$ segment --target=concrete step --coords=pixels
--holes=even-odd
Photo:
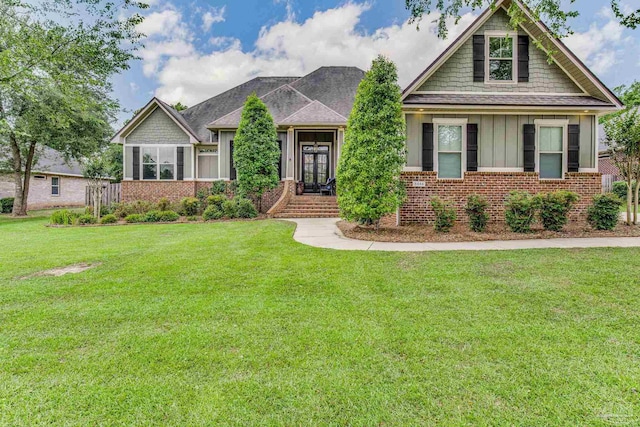
[[[276,218],[336,218],[340,216],[336,213],[318,214],[300,213],[291,213],[283,212],[275,215]]]

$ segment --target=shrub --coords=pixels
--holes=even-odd
[[[487,200],[483,196],[475,195],[469,196],[465,210],[469,217],[471,230],[475,232],[483,232],[485,229],[490,216],[486,211],[488,204]]]
[[[228,200],[226,196],[222,194],[218,194],[216,195],[212,195],[207,198],[206,202],[207,206],[215,206],[218,210],[222,209],[222,206],[225,201]]]
[[[619,220],[619,214],[620,205],[624,202],[614,193],[610,193],[593,196],[593,202],[589,207],[587,211],[587,221],[595,230],[613,230],[616,226]]]
[[[214,181],[210,190],[210,194],[213,195],[218,195],[225,194],[226,190],[226,183],[223,181]]]
[[[155,207],[148,201],[139,200],[131,203],[117,203],[113,205],[113,212],[116,216],[120,218],[124,218],[132,214],[144,214],[151,210]]]
[[[437,196],[431,199],[431,205],[434,211],[435,215],[435,219],[434,228],[437,232],[441,232],[445,233],[450,231],[454,224],[457,218],[456,212],[455,208],[448,203],[443,201]]]
[[[164,210],[166,211],[161,211],[158,217],[160,222],[174,222],[178,220],[180,216],[179,215],[179,214],[174,211],[170,210]]]
[[[224,217],[229,218],[236,218],[238,214],[237,204],[235,200],[227,200],[223,202],[222,207],[222,212]]]
[[[14,201],[14,197],[8,197],[0,199],[0,213],[11,213],[13,208]]]
[[[154,210],[147,212],[144,216],[144,222],[149,222],[151,223],[160,221],[161,213],[162,215],[161,211],[155,210]]]
[[[130,214],[124,218],[127,223],[138,223],[145,222],[145,215],[141,214]]]
[[[188,216],[197,215],[199,210],[200,202],[198,198],[192,197],[187,197],[182,199],[181,204],[182,209],[185,215]]]
[[[200,217],[196,216],[191,216],[187,217],[187,220],[190,221],[199,221],[200,219]]]
[[[537,202],[535,197],[525,191],[512,191],[507,198],[505,214],[505,218],[508,226],[513,232],[522,233],[527,233],[531,231],[531,225],[534,221],[537,208]]]
[[[618,196],[623,202],[627,200],[627,187],[626,182],[622,181],[617,181],[613,183],[613,187],[612,192]],[[632,188],[634,188],[635,190],[636,181],[632,181]],[[632,204],[635,198],[635,191],[632,196]]]
[[[62,225],[72,225],[77,217],[78,215],[68,210],[64,209],[65,210],[59,210],[55,211],[51,214],[50,221],[51,224]]]
[[[211,193],[209,188],[202,188],[197,191],[196,196],[196,197],[203,206],[206,202],[207,198]]]
[[[257,210],[253,203],[248,199],[242,198],[235,199],[237,207],[237,217],[242,218],[254,218],[258,216]]]
[[[77,217],[77,223],[81,225],[95,224],[98,220],[92,215],[88,214],[84,214]]]
[[[205,210],[203,214],[203,219],[207,221],[219,219],[223,217],[223,211],[219,208],[213,205],[209,205]]]
[[[536,202],[539,209],[539,216],[542,224],[545,230],[556,231],[560,231],[568,221],[568,213],[579,198],[578,194],[569,191],[561,190],[549,193],[541,193],[536,195]]]
[[[165,196],[158,201],[157,206],[158,210],[163,211],[167,211],[171,210],[171,203]]]
[[[113,214],[108,214],[101,218],[100,224],[113,224],[118,222],[118,218]]]

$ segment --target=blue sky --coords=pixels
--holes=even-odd
[[[155,95],[170,103],[179,101],[190,106],[258,75],[304,75],[322,65],[352,65],[366,69],[371,59],[380,52],[388,56],[398,64],[401,85],[406,84],[426,67],[475,16],[470,13],[464,15],[460,25],[454,28],[448,40],[437,39],[432,19],[425,18],[417,32],[415,24],[407,24],[408,14],[404,7],[404,0],[348,0],[150,0],[151,7],[143,13],[148,17],[139,29],[148,36],[139,55],[142,59],[131,63],[131,69],[114,79],[114,90],[124,109],[121,120],[131,116],[130,111],[139,108]],[[575,34],[565,41],[610,87],[630,83],[640,76],[640,30],[634,31],[619,27],[608,10],[609,0],[576,0],[582,16],[571,21]],[[637,9],[639,0],[628,0],[627,5]]]

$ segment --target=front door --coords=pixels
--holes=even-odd
[[[329,176],[329,146],[322,146],[304,145],[302,148],[303,176],[304,188],[306,192],[319,192],[320,188],[320,185],[325,184]]]

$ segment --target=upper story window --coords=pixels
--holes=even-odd
[[[515,82],[515,71],[516,65],[514,44],[516,38],[503,33],[502,35],[488,35],[486,38],[486,56],[485,61],[487,68],[485,75],[487,76],[487,82]]]

